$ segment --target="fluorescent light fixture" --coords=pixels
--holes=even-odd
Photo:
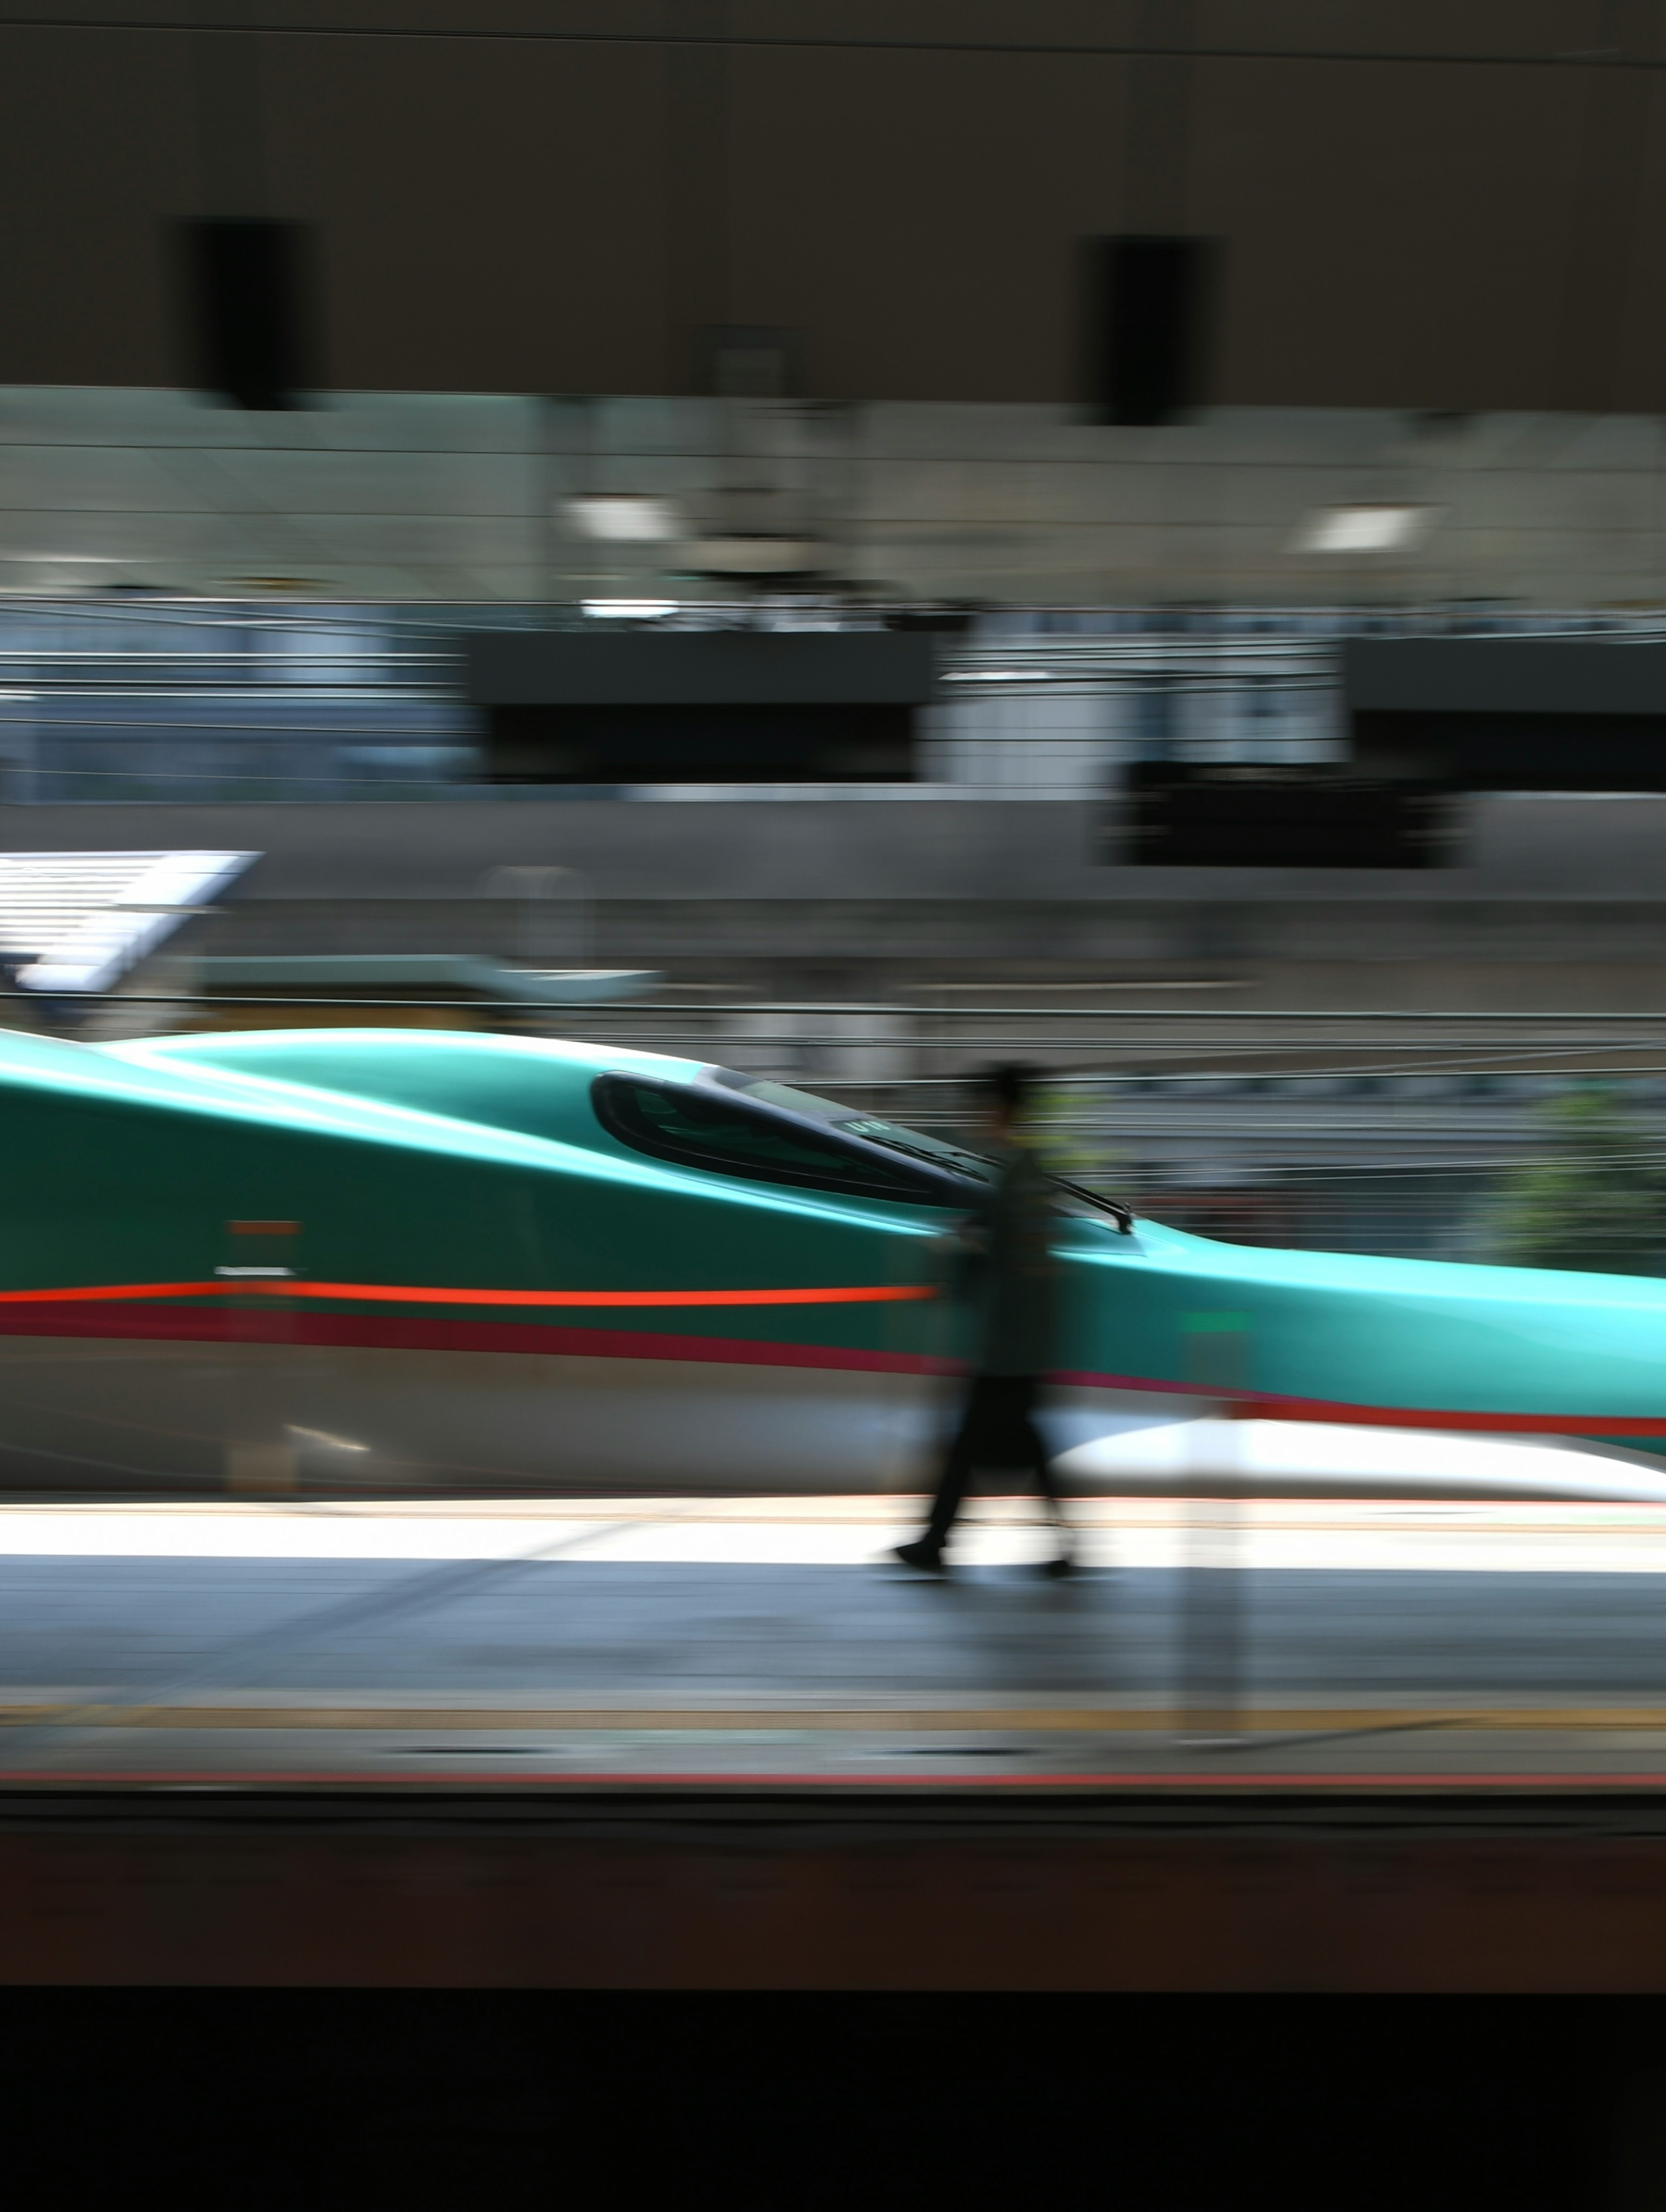
[[[605,495],[569,499],[564,505],[569,522],[582,534],[599,540],[656,542],[677,537],[680,526],[676,509],[669,501],[654,496]]]
[[[678,603],[673,600],[610,599],[582,601],[581,605],[584,616],[590,618],[654,619],[670,616],[678,611]]]
[[[1432,519],[1432,508],[1411,504],[1358,503],[1317,509],[1306,518],[1293,543],[1296,552],[1326,554],[1366,554],[1404,550],[1423,535]]]
[[[960,683],[1039,683],[1052,680],[1049,672],[1023,669],[994,669],[950,672],[945,677],[944,681]]]

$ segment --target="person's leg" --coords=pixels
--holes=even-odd
[[[933,1567],[939,1564],[946,1540],[965,1498],[979,1453],[980,1441],[987,1422],[986,1378],[974,1377],[964,1401],[957,1429],[945,1454],[926,1526],[918,1540],[898,1547],[896,1554],[909,1565]]]
[[[1044,1564],[1044,1571],[1055,1573],[1067,1572],[1073,1559],[1073,1546],[1064,1504],[1064,1495],[1035,1415],[1041,1388],[1037,1378],[1026,1377],[1020,1380],[1014,1396],[1013,1424],[1022,1444],[1023,1463],[1030,1470],[1038,1493],[1048,1507],[1056,1531],[1059,1551],[1055,1559]]]
[[[925,1541],[940,1552],[958,1516],[981,1454],[981,1446],[987,1421],[987,1382],[982,1376],[972,1379],[962,1411],[960,1421],[945,1455],[925,1531]]]

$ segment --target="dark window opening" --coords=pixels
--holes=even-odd
[[[312,353],[311,232],[301,222],[260,219],[191,221],[183,226],[194,378],[200,386],[239,407],[253,410],[285,410],[300,407],[321,375]]]
[[[804,704],[495,704],[489,708],[486,742],[489,779],[497,782],[685,783],[895,782],[910,781],[916,773],[914,707],[906,703],[820,702]]]
[[[1097,421],[1121,424],[1161,425],[1180,421],[1203,403],[1207,395],[1212,299],[1215,290],[1216,254],[1213,241],[1195,237],[1121,235],[1087,241],[1086,397]]]

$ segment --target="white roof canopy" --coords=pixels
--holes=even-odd
[[[258,855],[252,853],[154,852],[15,853],[0,854],[0,958],[26,961],[16,978],[22,986],[43,993],[94,993],[105,991],[189,916],[246,869]]]

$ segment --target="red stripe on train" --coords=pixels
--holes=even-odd
[[[477,1322],[273,1310],[193,1307],[157,1308],[118,1302],[52,1304],[37,1301],[0,1304],[0,1335],[211,1344],[258,1342],[377,1349],[661,1360],[921,1375],[952,1373],[956,1363],[917,1353],[664,1332],[511,1322]],[[1666,1416],[1625,1416],[1377,1406],[1240,1389],[1219,1399],[1238,1417],[1481,1433],[1666,1437]],[[1052,1378],[1060,1385],[1189,1400],[1207,1395],[1177,1381],[1093,1370],[1063,1370]]]
[[[0,1291],[0,1306],[106,1304],[119,1302],[250,1296],[358,1303],[593,1310],[791,1306],[912,1302],[933,1299],[938,1292],[930,1285],[882,1285],[634,1291],[608,1290],[559,1291],[324,1282],[289,1277],[263,1279],[240,1273],[231,1279]]]
[[[407,1316],[189,1307],[89,1306],[76,1308],[0,1307],[0,1334],[61,1339],[222,1344],[256,1342],[402,1351],[479,1352],[529,1355],[672,1360],[921,1374],[953,1371],[953,1362],[912,1353],[636,1329],[507,1322],[450,1322]]]

